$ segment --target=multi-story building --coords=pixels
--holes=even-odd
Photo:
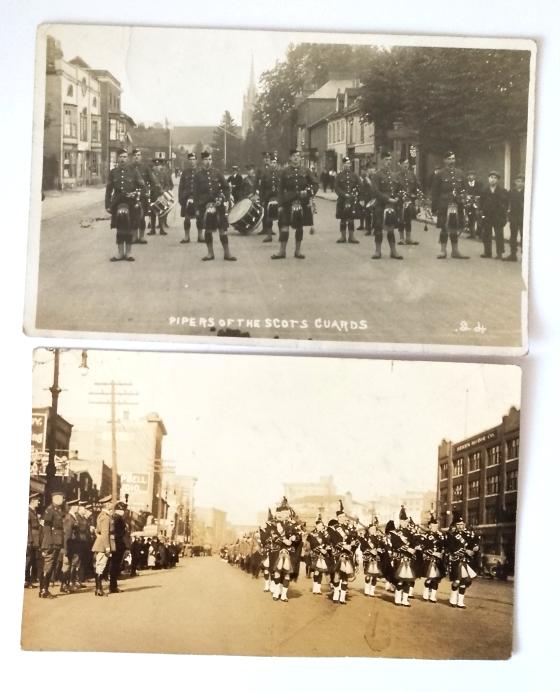
[[[484,553],[505,555],[512,566],[514,562],[519,452],[520,411],[513,406],[502,419],[500,424],[456,443],[444,439],[438,447],[438,479],[437,512],[442,526],[449,526],[454,511],[460,512],[469,526],[473,528],[482,536]]]
[[[109,171],[117,164],[117,153],[120,148],[128,148],[133,142],[131,132],[135,125],[135,121],[121,110],[121,99],[122,89],[119,80],[107,70],[97,69],[90,69],[91,73],[99,83],[100,95],[100,120],[102,163],[102,177],[105,182]]]
[[[196,507],[194,511],[194,517],[193,536],[192,540],[194,544],[212,548],[215,552],[227,542],[228,535],[227,512],[213,507]]]
[[[215,126],[202,126],[174,126],[171,130],[171,143],[172,151],[175,155],[176,164],[181,170],[184,166],[188,153],[195,152],[199,161],[201,152],[211,148],[214,140]]]
[[[164,423],[157,413],[150,413],[144,417],[132,420],[124,410],[121,420],[117,422],[116,441],[117,467],[121,480],[120,498],[124,500],[127,494],[129,509],[138,512],[149,512],[156,516],[164,516],[159,508],[163,500],[162,467],[162,440],[167,433]],[[76,420],[73,433],[73,446],[79,449],[80,457],[84,459],[109,462],[112,458],[112,441],[111,426],[104,420],[96,419]]]
[[[375,128],[374,123],[368,122],[364,118],[358,102],[359,88],[354,86],[345,89],[337,94],[335,111],[327,117],[327,150],[333,152],[336,156],[336,170],[342,170],[342,157],[351,156],[354,162],[355,171],[359,172],[360,167],[375,161],[376,156],[375,143]]]
[[[101,136],[101,90],[100,83],[87,64],[78,56],[69,62],[64,60],[60,42],[49,36],[47,42],[46,80],[43,158],[43,187],[61,189],[97,183],[101,182],[102,165],[101,156],[102,145]]]

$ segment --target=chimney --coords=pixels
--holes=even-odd
[[[47,73],[51,73],[55,71],[55,61],[63,58],[63,53],[60,42],[53,37],[49,35],[47,37],[47,46],[46,50],[47,54],[46,65],[46,69]]]

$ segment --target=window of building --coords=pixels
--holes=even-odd
[[[497,509],[495,505],[487,505],[486,508],[486,523],[489,524],[495,524],[497,521]]]
[[[63,164],[63,176],[65,179],[70,178],[76,178],[76,152],[72,150],[64,150],[63,157],[64,155]]]
[[[480,450],[469,455],[469,472],[475,471],[480,469],[482,454]]]
[[[110,154],[110,158],[109,165],[110,169],[111,169],[115,167],[117,163],[117,158],[116,151],[111,149]]]
[[[63,133],[65,137],[70,137],[77,138],[77,108],[69,106],[64,106]]]
[[[88,137],[88,119],[87,108],[83,108],[82,112],[80,114],[80,141],[87,141]]]
[[[100,122],[99,118],[92,116],[91,121],[91,142],[100,142]]]
[[[365,124],[366,123],[362,122],[360,124],[360,143],[365,143]]]
[[[475,479],[477,480],[473,480],[469,481],[468,488],[469,498],[474,498],[479,497],[480,487],[480,483],[479,479]]]
[[[500,445],[496,445],[488,449],[488,466],[498,465],[501,461],[501,450]]]
[[[508,441],[507,444],[507,460],[516,459],[519,457],[519,438],[515,438]]]
[[[453,461],[453,476],[459,476],[463,474],[464,468],[463,459],[462,457],[458,459]]]
[[[517,490],[518,474],[518,470],[511,470],[506,473],[506,490],[511,491]]]
[[[448,477],[448,462],[445,462],[440,465],[440,478],[443,479],[447,479]]]
[[[488,495],[493,494],[497,494],[499,491],[499,475],[495,474],[493,475],[489,475],[486,480],[486,494]]]
[[[117,120],[113,118],[109,118],[109,139],[113,141],[117,140],[118,137]]]
[[[468,526],[472,526],[470,527],[477,526],[479,523],[479,513],[478,508],[472,508],[474,509],[469,509],[467,513],[467,522]]]
[[[462,483],[458,483],[453,486],[453,500],[459,500],[463,499],[463,485]]]
[[[96,152],[92,152],[90,156],[90,171],[92,176],[98,176],[99,174],[99,160],[98,155]]]
[[[354,127],[353,119],[348,120],[348,139],[349,143],[353,143]]]
[[[516,521],[516,515],[517,507],[516,503],[506,503],[504,513],[504,518],[503,516],[504,521]]]
[[[341,120],[341,141],[344,141],[346,137],[346,127],[344,119],[342,122]]]
[[[116,104],[117,110],[121,111],[120,110],[120,97],[117,97],[116,100]]]
[[[73,87],[71,84],[67,87],[67,91],[66,93],[67,97],[73,97],[74,93]]]

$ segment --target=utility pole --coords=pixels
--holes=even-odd
[[[109,397],[108,399],[91,401],[90,403],[101,405],[110,405],[111,417],[110,421],[111,427],[111,453],[112,465],[111,469],[112,475],[112,500],[115,504],[118,500],[118,473],[117,450],[117,433],[116,429],[117,419],[117,405],[136,405],[136,402],[121,400],[117,400],[117,391],[117,387],[130,387],[132,383],[124,382],[116,382],[112,380],[109,382],[96,382],[94,386],[106,387],[110,387],[110,390],[90,392],[91,396],[100,396]],[[118,396],[138,396],[137,392],[122,391],[124,392],[119,392]]]
[[[49,390],[51,392],[52,400],[48,423],[48,462],[46,468],[46,503],[50,503],[54,480],[56,473],[55,457],[56,451],[56,435],[58,411],[58,398],[61,391],[59,382],[60,348],[54,348],[54,363],[53,382]]]

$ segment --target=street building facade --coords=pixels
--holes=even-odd
[[[515,558],[515,541],[519,456],[520,411],[513,406],[497,425],[459,442],[443,440],[438,448],[438,497],[437,512],[442,528],[449,525],[454,512],[460,512],[469,526],[482,535],[484,552],[503,556],[513,568]]]

